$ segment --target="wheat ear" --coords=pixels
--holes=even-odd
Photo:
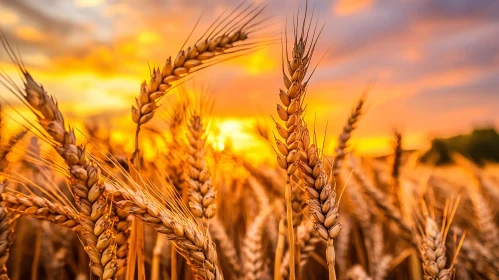
[[[229,20],[215,21],[197,42],[193,45],[181,50],[173,61],[170,56],[166,61],[162,69],[156,68],[151,71],[151,76],[149,84],[144,81],[141,86],[139,95],[136,99],[136,107],[132,105],[132,119],[137,125],[136,138],[140,130],[140,126],[148,122],[153,118],[155,111],[158,107],[157,103],[166,93],[172,86],[172,83],[181,79],[189,74],[214,64],[221,61],[215,59],[246,50],[252,45],[238,47],[237,44],[247,39],[249,34],[253,30],[262,23],[251,24],[256,20],[263,10],[265,6],[259,6],[255,7],[251,4],[240,11],[241,5],[229,15]]]
[[[48,199],[33,195],[27,195],[20,193],[16,193],[4,192],[2,195],[2,201],[4,201],[6,209],[10,212],[18,213],[27,216],[31,216],[37,219],[44,220],[66,227],[74,231],[78,231],[80,228],[80,219],[78,213],[70,207],[49,201]]]
[[[446,203],[444,211],[444,215],[442,225],[438,226],[434,216],[434,211],[429,211],[424,203],[423,205],[421,221],[422,225],[420,228],[419,249],[423,264],[424,278],[430,280],[449,280],[453,278],[454,272],[454,266],[465,236],[463,235],[460,243],[455,254],[456,254],[449,268],[446,269],[447,261],[445,241],[451,224],[459,202],[459,198],[456,202]]]
[[[389,272],[390,265],[393,259],[394,258],[390,255],[385,255],[380,259],[376,261],[377,265],[375,269],[375,273],[374,280],[381,280],[386,279]]]
[[[171,198],[161,199],[156,198],[161,196],[160,192],[157,195],[149,193],[147,188],[139,190],[134,190],[122,183],[117,183],[110,185],[106,185],[106,191],[110,197],[112,197],[117,206],[141,220],[161,234],[165,234],[168,239],[173,241],[179,253],[186,259],[196,275],[196,279],[220,280],[224,279],[218,263],[216,249],[208,234],[197,224],[188,210],[182,208],[180,199],[177,201]]]
[[[2,84],[21,100],[37,117],[40,124],[47,134],[47,140],[65,161],[71,174],[71,189],[79,211],[88,221],[94,229],[88,232],[86,239],[88,246],[86,248],[92,261],[91,267],[94,274],[107,280],[116,274],[118,264],[115,258],[104,257],[103,253],[114,249],[112,244],[115,234],[114,229],[106,230],[98,224],[111,224],[110,214],[115,215],[107,201],[102,195],[103,187],[100,177],[100,169],[87,159],[84,146],[76,146],[76,137],[72,128],[66,128],[63,115],[59,110],[56,100],[48,94],[42,86],[36,83],[23,65],[21,60],[8,44],[4,36],[2,42],[13,62],[17,65],[24,80],[24,91],[19,88],[14,81],[2,74]],[[98,250],[96,244],[100,245]],[[98,258],[101,261],[95,262]]]
[[[285,31],[285,47],[286,58],[282,53],[282,72],[285,90],[279,90],[279,97],[282,104],[277,104],[277,113],[280,120],[284,122],[284,127],[276,121],[277,132],[282,139],[282,141],[276,137],[276,144],[278,152],[277,161],[279,166],[287,172],[287,178],[285,190],[286,213],[288,225],[288,233],[289,249],[291,254],[290,263],[290,279],[295,280],[295,255],[296,250],[294,234],[292,194],[293,186],[292,178],[298,168],[297,163],[300,158],[300,153],[298,148],[302,139],[299,127],[302,125],[303,101],[308,82],[305,78],[309,67],[318,37],[314,31],[311,37],[312,43],[308,42],[312,17],[307,28],[307,13],[308,1],[302,21],[300,25],[297,18],[294,27],[294,39],[290,57],[287,46],[287,32]],[[288,71],[287,75],[285,71],[285,64]],[[275,271],[276,276],[279,277],[278,271]]]
[[[348,146],[348,141],[350,138],[363,111],[364,102],[364,98],[360,98],[356,106],[352,111],[347,121],[347,124],[343,127],[343,131],[339,136],[337,146],[335,150],[336,155],[333,163],[332,170],[337,186],[342,184],[339,177],[342,166],[347,153],[346,149]]]
[[[202,221],[204,227],[207,229],[209,224],[208,221],[216,215],[216,191],[211,181],[211,175],[206,165],[205,160],[206,151],[205,148],[207,136],[206,133],[206,123],[204,119],[204,109],[193,109],[190,114],[187,127],[189,133],[187,137],[188,144],[187,149],[187,162],[190,167],[188,171],[189,178],[188,182],[189,188],[189,205],[194,216]]]
[[[230,279],[239,279],[241,272],[241,268],[238,254],[234,246],[233,241],[229,237],[223,226],[222,222],[219,219],[215,218],[210,221],[210,228],[209,226],[210,233],[214,240],[216,240],[219,245],[220,250],[218,250],[230,265],[230,269],[233,277]]]
[[[481,194],[479,190],[470,188],[470,195],[477,224],[477,228],[481,234],[480,238],[490,251],[499,259],[499,242],[498,238],[499,236],[499,232],[494,221],[494,217],[490,210],[487,203]]]
[[[253,280],[264,279],[266,271],[265,270],[265,258],[263,250],[263,229],[266,219],[271,213],[272,207],[268,206],[265,209],[261,209],[259,213],[248,229],[243,242],[242,252],[242,256],[244,272],[244,279],[249,280]]]
[[[345,276],[347,280],[372,280],[372,278],[368,276],[365,270],[359,265],[355,265],[347,271],[346,276]]]
[[[307,148],[308,162],[300,162],[300,169],[302,173],[302,178],[306,186],[306,191],[308,198],[307,202],[309,206],[310,213],[314,219],[314,227],[320,237],[327,243],[326,252],[326,257],[328,265],[329,275],[330,280],[336,279],[335,264],[334,239],[337,237],[341,229],[341,222],[339,221],[338,206],[336,199],[336,191],[332,186],[320,157],[317,145],[313,144]]]
[[[6,209],[5,203],[2,198],[0,209],[0,279],[4,280],[8,280],[9,278],[7,274],[7,267],[6,265],[9,258],[10,252],[10,248],[14,240],[14,220],[11,215],[10,216]],[[6,183],[2,181],[0,184],[0,192],[2,196],[6,193],[3,193]]]
[[[355,161],[352,156],[351,161],[351,166],[353,170],[353,176],[358,183],[362,188],[366,194],[383,213],[389,218],[396,223],[403,233],[402,237],[408,241],[412,245],[417,249],[417,244],[412,237],[412,230],[410,226],[403,220],[399,211],[391,204],[387,200],[387,199],[383,193],[377,189],[372,184],[362,171],[359,170],[356,166]]]

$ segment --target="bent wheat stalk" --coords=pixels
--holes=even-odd
[[[124,187],[125,183],[116,183],[110,182],[106,187],[106,193],[111,197],[118,207],[133,215],[162,234],[165,234],[168,239],[174,242],[177,250],[187,261],[193,270],[197,279],[222,280],[223,276],[217,260],[217,254],[215,246],[207,232],[203,231],[189,211],[183,208],[180,199],[171,197],[167,198],[162,197],[160,193],[153,193],[149,191],[151,187],[144,185],[145,188],[140,190],[133,190],[130,186]]]
[[[241,4],[229,15],[227,23],[223,24],[227,19],[220,21],[215,21],[200,39],[193,45],[181,50],[173,61],[170,56],[166,61],[162,69],[156,67],[152,70],[149,85],[144,81],[140,87],[140,93],[136,100],[136,106],[132,106],[131,112],[133,121],[136,125],[135,142],[135,149],[130,160],[134,163],[137,172],[140,172],[140,162],[139,137],[141,126],[150,121],[153,117],[156,110],[159,106],[157,102],[164,96],[171,87],[174,82],[186,76],[191,73],[217,63],[215,59],[228,54],[243,51],[248,49],[238,47],[234,45],[247,39],[251,28],[255,28],[259,23],[251,25],[262,11],[264,7],[249,5],[241,11],[238,9],[244,4]],[[126,274],[133,278],[135,268],[135,256],[136,254],[139,267],[139,274],[144,276],[143,251],[139,249],[143,247],[143,226],[139,222],[134,220],[132,232],[132,244],[137,246],[132,247],[130,267]]]
[[[66,127],[63,116],[58,107],[56,100],[46,92],[44,88],[36,82],[23,65],[21,60],[9,45],[5,37],[2,37],[2,43],[9,56],[19,69],[24,81],[25,90],[21,90],[14,81],[4,74],[0,74],[2,79],[0,82],[26,105],[35,115],[46,134],[46,139],[66,162],[71,175],[71,182],[70,186],[78,209],[93,229],[87,232],[84,241],[88,244],[85,248],[91,259],[91,269],[95,275],[104,279],[109,279],[116,274],[119,263],[124,265],[123,261],[118,263],[115,257],[110,258],[103,253],[115,252],[113,243],[116,235],[116,229],[107,229],[113,225],[112,219],[116,214],[112,207],[102,195],[103,187],[100,176],[101,170],[86,157],[85,147],[76,145],[76,137],[73,129]]]

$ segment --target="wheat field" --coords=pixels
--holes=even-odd
[[[279,33],[269,33],[265,4],[245,2],[222,14],[198,35],[185,34],[186,40],[180,51],[160,59],[165,62],[151,67],[134,100],[130,100],[129,126],[135,132],[126,136],[134,144],[131,152],[116,144],[99,131],[107,129],[92,121],[83,129],[73,126],[59,107],[57,99],[30,70],[29,63],[7,35],[1,34],[3,50],[19,77],[0,72],[2,103],[0,164],[1,194],[0,219],[0,279],[211,279],[348,279],[352,280],[411,279],[499,279],[499,170],[494,162],[480,164],[463,154],[449,152],[451,164],[438,165],[421,150],[406,149],[403,132],[395,130],[392,137],[393,152],[380,157],[361,156],[350,145],[357,129],[369,115],[369,93],[359,94],[348,115],[333,121],[341,123],[342,131],[328,131],[337,140],[333,154],[326,151],[324,132],[317,131],[313,120],[314,108],[307,106],[307,92],[323,55],[316,50],[319,44],[327,45],[330,38],[321,38],[323,24],[310,3],[304,0]],[[268,95],[278,101],[268,120],[253,127],[251,133],[265,143],[274,159],[271,163],[255,162],[226,145],[222,148],[210,138],[212,126],[210,115],[217,100],[202,87],[188,85],[198,71],[208,72],[228,60],[245,56],[276,43],[282,48],[280,87]],[[152,159],[143,155],[153,147],[157,151]],[[173,95],[176,101],[163,104],[159,101]],[[153,120],[163,119],[165,125],[158,127]],[[158,142],[153,145],[143,144],[152,139]],[[210,83],[224,82],[222,77]]]

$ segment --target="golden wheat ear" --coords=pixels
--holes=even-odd
[[[115,242],[117,237],[121,234],[125,235],[123,246],[126,245],[127,233],[124,229],[115,227],[121,223],[113,223],[114,219],[125,222],[129,213],[118,212],[103,194],[104,188],[102,181],[101,169],[89,159],[84,146],[76,145],[76,135],[74,129],[66,126],[62,112],[59,110],[57,102],[41,85],[37,83],[24,66],[19,54],[14,51],[3,34],[1,38],[2,45],[14,64],[17,66],[24,84],[23,90],[5,73],[0,73],[0,82],[27,107],[31,110],[37,118],[41,128],[34,127],[64,160],[66,169],[70,171],[71,185],[71,192],[75,199],[77,208],[89,229],[83,237],[85,249],[91,260],[91,270],[95,275],[104,279],[110,279],[120,272],[125,265],[127,258],[116,258]]]
[[[430,279],[452,279],[452,275],[454,274],[454,266],[460,249],[464,240],[464,235],[459,243],[459,247],[456,251],[456,254],[449,267],[447,268],[446,246],[445,246],[447,235],[458,206],[460,199],[459,197],[454,201],[447,201],[445,204],[441,226],[438,226],[435,210],[431,206],[427,208],[425,201],[422,199],[422,209],[418,216],[420,221],[419,230],[420,234],[419,239],[419,250],[421,257],[425,278]]]
[[[184,47],[191,36],[192,32],[188,37],[175,59],[169,57],[162,68],[154,68],[151,73],[151,77],[149,83],[143,82],[140,88],[140,93],[136,100],[136,105],[132,107],[132,119],[139,126],[148,122],[152,119],[156,110],[160,106],[156,103],[171,89],[175,82],[183,79],[187,76],[193,73],[226,60],[242,55],[269,42],[259,39],[243,44],[241,43],[247,40],[250,33],[255,32],[266,20],[260,21],[259,18],[265,8],[265,4],[255,5],[253,3],[247,4],[243,1],[239,6],[222,19],[223,14],[213,22],[198,40],[192,46]],[[258,37],[258,34],[251,35]]]

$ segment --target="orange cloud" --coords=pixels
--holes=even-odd
[[[2,20],[2,24],[6,26],[9,26],[17,24],[19,21],[19,17],[12,11],[8,9],[4,9],[0,10],[0,17]]]
[[[37,30],[29,26],[20,26],[15,29],[15,33],[18,38],[26,41],[37,42],[41,42],[45,40],[46,36]]]
[[[333,10],[336,15],[346,16],[347,15],[351,15],[362,11],[372,6],[374,2],[374,0],[339,0],[334,7]]]

